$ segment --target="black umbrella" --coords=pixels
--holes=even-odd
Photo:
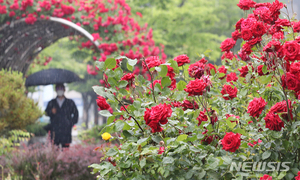
[[[71,71],[64,69],[58,69],[50,68],[52,69],[48,69],[44,70],[34,73],[26,78],[25,86],[32,86],[43,85],[56,84],[69,83],[77,81],[85,81],[78,76],[78,75]]]

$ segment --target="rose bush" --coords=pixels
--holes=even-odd
[[[189,65],[190,60],[187,55],[180,55],[173,60],[161,61],[159,57],[142,58],[132,60],[125,56],[108,59],[104,62],[97,62],[97,67],[109,77],[105,80],[109,87],[93,86],[94,91],[100,96],[105,98],[114,111],[102,110],[98,113],[108,117],[107,124],[100,134],[106,132],[116,134],[109,140],[118,140],[121,144],[113,148],[107,148],[97,149],[105,154],[100,164],[93,164],[94,173],[99,173],[98,179],[240,179],[299,179],[300,155],[300,127],[299,82],[300,78],[299,73],[300,50],[299,39],[299,22],[292,18],[282,19],[278,16],[286,6],[277,0],[271,3],[256,3],[251,0],[240,0],[238,5],[241,9],[250,11],[246,17],[242,18],[237,22],[235,31],[232,36],[221,43],[221,51],[225,52],[222,58],[222,66],[218,67],[208,63],[205,57],[193,64]],[[133,69],[138,62],[142,62],[145,73],[136,76],[133,82],[135,86],[127,86],[128,82],[124,76]],[[243,41],[241,48],[237,56],[231,51],[238,39]],[[117,59],[127,59],[124,66],[116,67]],[[256,166],[260,162],[264,163],[275,162],[278,166]],[[176,79],[176,83],[171,89],[172,79]],[[130,103],[124,102],[125,98],[134,100]],[[232,163],[240,164],[235,168],[231,168]],[[288,168],[281,166],[286,161]],[[172,68],[175,76],[168,72]],[[255,165],[249,167],[249,162]],[[241,165],[246,162],[248,166]],[[124,116],[132,118],[120,118]]]

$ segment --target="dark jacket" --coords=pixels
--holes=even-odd
[[[73,125],[77,123],[78,121],[78,111],[76,106],[73,100],[65,98],[65,99],[60,109],[56,99],[53,99],[49,102],[45,111],[48,117],[49,116],[50,117],[51,127],[51,139],[55,141],[53,142],[56,144],[60,143],[64,144],[72,142],[72,138],[71,134]],[[56,114],[52,114],[52,108],[56,108]]]

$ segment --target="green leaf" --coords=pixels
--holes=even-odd
[[[104,62],[96,61],[95,64],[101,71],[105,71],[105,63]]]
[[[219,73],[218,76],[220,78],[224,77],[226,75],[223,73]]]
[[[267,66],[265,65],[263,65],[262,70],[262,71],[265,75],[268,71]]]
[[[170,86],[171,85],[171,81],[169,77],[163,77],[161,81],[162,88],[163,87]]]
[[[262,155],[262,160],[264,160],[270,157],[271,153],[270,151],[265,151]]]
[[[146,80],[144,78],[142,75],[138,75],[138,78],[137,78],[140,83],[143,84],[144,84]]]
[[[234,133],[238,133],[243,135],[247,135],[246,134],[245,130],[238,128],[233,130]]]
[[[172,164],[174,161],[175,160],[171,157],[164,157],[162,162],[164,163],[162,164]]]
[[[109,69],[108,68],[105,72],[105,74],[109,77],[115,77],[115,72],[113,70]]]
[[[116,60],[113,58],[109,58],[105,60],[105,69],[112,69],[116,67]]]
[[[146,164],[146,158],[144,158],[140,161],[140,165],[142,169]]]
[[[124,132],[122,132],[125,137],[127,137],[127,138],[132,136],[132,135],[129,131],[125,130],[122,131]]]
[[[105,117],[109,117],[113,115],[107,110],[102,110],[98,112],[100,113],[99,114]]]
[[[112,86],[117,86],[118,84],[118,82],[112,77],[108,77],[108,83]]]
[[[124,126],[124,122],[120,120],[121,121],[117,121],[115,125],[115,131],[118,132],[122,130]]]
[[[168,71],[168,69],[166,65],[162,65],[160,66],[161,68],[161,72],[160,70],[159,74],[161,77],[165,77],[167,75]]]
[[[141,108],[141,102],[137,100],[133,102],[133,106],[137,109]]]
[[[107,151],[106,155],[109,156],[113,156],[117,154],[118,153],[115,149],[111,148]]]
[[[108,116],[107,123],[105,124],[110,124],[115,120],[115,116],[110,116],[109,118]]]
[[[123,80],[119,82],[118,85],[119,88],[122,88],[127,86],[128,82],[124,80]]]
[[[95,93],[101,96],[105,97],[105,92],[104,87],[100,86],[94,86],[92,87]]]
[[[184,134],[183,134],[179,136],[178,136],[176,140],[177,142],[184,141],[186,138],[187,140],[188,135]]]
[[[118,68],[114,70],[115,74],[116,81],[117,79],[118,81],[122,78],[123,74],[123,71],[121,67]]]
[[[179,69],[178,64],[177,62],[173,60],[169,60],[168,63],[170,63],[170,65],[174,70],[175,73],[179,73]]]
[[[180,91],[183,91],[186,87],[187,83],[182,80],[180,81],[179,81],[177,85],[177,89]]]
[[[283,179],[284,176],[285,178],[286,172],[287,171],[284,171],[280,172],[279,176],[276,178],[280,179]]]
[[[143,144],[145,141],[146,143],[149,138],[148,136],[147,138],[143,138],[138,140],[137,143],[137,145]]]
[[[160,136],[156,135],[157,136],[151,136],[152,140],[157,143],[158,143],[163,140],[162,139]]]
[[[272,75],[268,75],[264,76],[261,76],[257,79],[262,83],[260,84],[265,84],[266,85],[271,81],[272,77]]]
[[[131,66],[135,66],[137,62],[137,59],[132,59],[134,60],[127,58],[127,63]]]
[[[132,72],[133,70],[133,66],[130,66],[127,62],[127,69]]]

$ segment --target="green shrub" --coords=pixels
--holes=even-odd
[[[27,133],[28,132],[34,134],[36,136],[45,136],[47,134],[47,130],[46,132],[43,127],[46,125],[47,125],[47,123],[37,122],[34,124],[33,124],[26,126]]]
[[[36,103],[31,99],[26,97],[25,92],[24,80],[22,74],[14,71],[1,70],[0,73],[0,135],[2,135],[13,129],[24,129],[27,125],[32,124],[42,115],[41,111],[38,107]]]
[[[90,129],[81,131],[78,136],[80,140],[90,143],[96,143],[100,141],[101,139],[102,141],[101,134],[99,134],[105,125],[98,125],[96,126],[95,126]]]

